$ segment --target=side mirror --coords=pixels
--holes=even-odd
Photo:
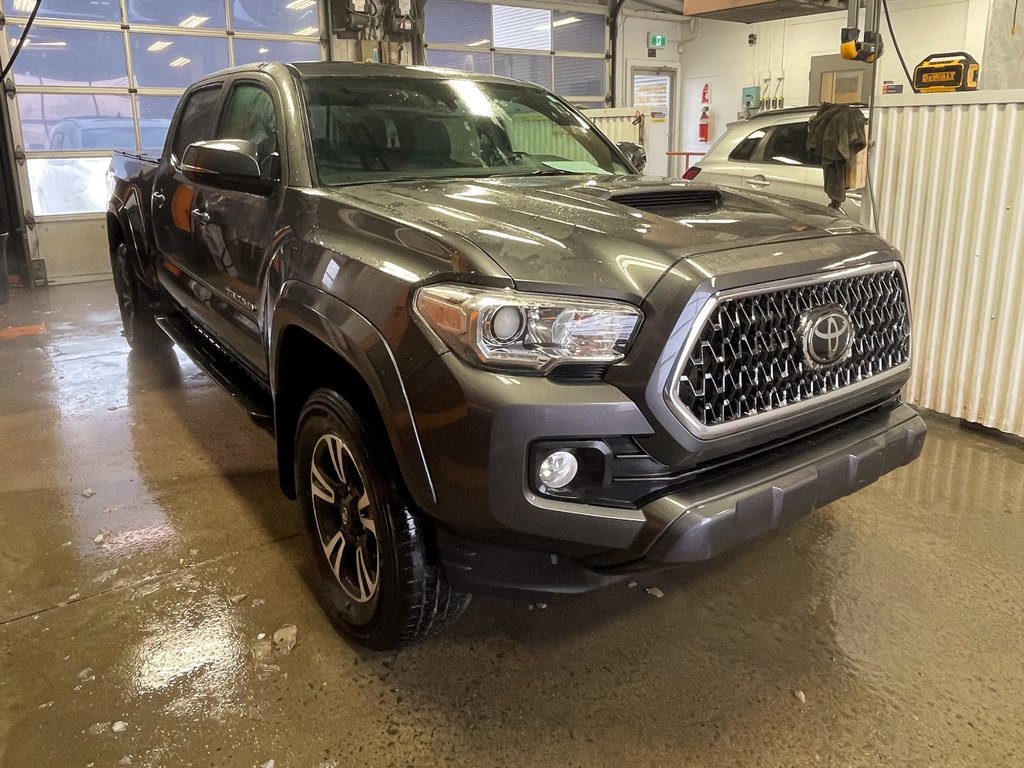
[[[258,193],[267,193],[275,186],[273,182],[262,177],[256,144],[250,141],[222,139],[189,144],[183,154],[179,168],[186,177],[195,182],[225,188]]]
[[[632,166],[638,174],[643,172],[645,168],[647,160],[646,152],[644,148],[636,143],[623,141],[617,143],[618,148],[626,157]]]

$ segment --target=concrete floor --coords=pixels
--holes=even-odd
[[[309,589],[312,569],[296,508],[277,491],[272,443],[192,363],[172,353],[157,361],[130,355],[122,337],[109,282],[17,293],[0,311],[0,328],[44,324],[32,334],[0,341],[0,766],[264,766],[474,766],[1023,766],[1024,757],[1024,449],[934,418],[922,460],[866,490],[720,561],[543,609],[478,598],[462,622],[432,642],[395,654],[371,654],[350,646],[328,625]],[[288,623],[298,626],[298,642],[292,653],[254,660],[257,637]]]

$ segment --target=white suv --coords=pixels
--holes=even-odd
[[[820,157],[807,151],[808,121],[817,114],[818,107],[801,107],[769,111],[729,124],[726,132],[700,161],[686,171],[682,178],[714,184],[747,188],[827,205],[829,200],[824,190],[824,180]],[[845,212],[853,219],[860,219],[862,196],[859,191],[848,191]]]

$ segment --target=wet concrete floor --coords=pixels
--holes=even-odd
[[[181,355],[150,359],[130,354],[123,340],[109,282],[17,293],[0,311],[0,328],[30,326],[22,336],[0,335],[0,766],[263,766],[537,766],[1024,766],[1024,449],[934,417],[923,459],[796,525],[709,565],[639,580],[641,584],[542,608],[478,598],[462,621],[438,639],[396,654],[365,653],[338,636],[323,616],[308,586],[313,574],[296,507],[278,492],[271,439],[249,422],[228,397]],[[298,626],[298,643],[289,654],[254,660],[253,644],[286,623]]]

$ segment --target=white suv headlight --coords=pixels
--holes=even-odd
[[[436,334],[458,355],[469,362],[487,367],[528,369],[543,372],[565,363],[613,363],[622,359],[642,318],[640,310],[627,303],[448,284],[421,287],[416,293],[414,303],[417,313]]]

